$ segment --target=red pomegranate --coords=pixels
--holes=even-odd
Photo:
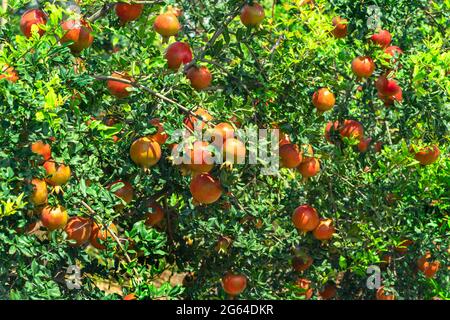
[[[120,184],[124,184],[120,188],[115,191],[114,190],[114,195],[119,198],[121,199],[128,204],[131,203],[134,197],[134,191],[133,187],[129,182],[121,180],[117,180],[109,185],[108,188],[109,189],[113,188],[114,186]],[[116,210],[120,210],[124,208],[124,204],[120,204],[115,207]]]
[[[185,118],[183,122],[189,129],[193,131],[196,130],[200,130],[204,129],[207,124],[207,122],[212,120],[213,118],[209,113],[208,111],[202,108],[199,108],[193,113],[199,117],[195,117],[194,115],[190,115]]]
[[[92,228],[92,230],[90,238],[90,242],[92,246],[100,250],[104,250],[106,248],[105,243],[108,239],[112,239],[113,237],[109,231],[108,230],[104,225],[99,225],[98,223],[94,222]],[[118,232],[117,227],[112,223],[110,223],[108,227],[117,237]]]
[[[22,33],[28,38],[30,38],[32,34],[31,35],[32,26],[35,25],[44,25],[46,24],[48,19],[47,16],[42,10],[38,9],[30,9],[23,13],[20,20],[20,28]],[[38,32],[41,37],[45,32],[42,28],[39,27]]]
[[[31,151],[34,153],[42,156],[44,160],[49,160],[51,157],[51,146],[39,140],[31,144]]]
[[[229,138],[234,138],[234,129],[232,125],[226,122],[222,122],[222,123],[217,124],[212,131],[211,136],[215,145],[219,145],[224,142]]]
[[[165,143],[169,137],[169,136],[165,131],[164,127],[160,120],[158,118],[154,118],[149,121],[149,123],[157,128],[157,133],[149,137],[161,145]]]
[[[292,263],[293,269],[298,272],[302,272],[306,270],[312,265],[313,261],[313,260],[309,255],[305,254],[301,255],[303,256],[298,256],[293,258]]]
[[[376,44],[384,48],[388,47],[391,42],[392,38],[392,37],[389,31],[385,30],[380,30],[379,32],[371,36],[371,40]]]
[[[240,294],[246,289],[247,285],[247,279],[245,275],[239,274],[227,273],[222,279],[222,286],[224,290],[228,295],[232,296],[236,296]]]
[[[178,70],[182,64],[186,64],[192,61],[193,57],[191,49],[189,44],[181,42],[173,42],[167,49],[165,54],[165,58],[167,61],[169,69]]]
[[[60,186],[66,183],[67,183],[70,178],[71,174],[71,170],[69,166],[67,166],[62,163],[57,166],[57,164],[52,160],[47,160],[43,165],[44,168],[49,176],[46,180],[47,183],[53,186]]]
[[[153,201],[148,201],[147,206],[148,211],[146,215],[146,219],[145,224],[148,226],[153,226],[151,227],[158,225],[164,218],[164,211],[162,207],[157,203]]]
[[[364,131],[363,127],[358,121],[352,120],[345,120],[343,125],[339,132],[342,138],[347,138],[355,140],[360,140],[362,139],[364,135]]]
[[[304,178],[309,178],[313,177],[319,173],[320,171],[320,163],[318,159],[314,157],[304,157],[301,163],[298,167],[298,169],[301,174]]]
[[[92,229],[92,221],[89,219],[81,217],[73,217],[68,220],[68,222],[65,227],[65,231],[67,235],[67,239],[75,242],[68,245],[72,246],[77,247],[82,245],[89,241],[91,235]]]
[[[208,173],[201,173],[192,178],[190,185],[190,190],[192,195],[194,199],[201,204],[211,204],[217,201],[221,197],[222,193],[222,188],[220,182],[218,180]]]
[[[332,238],[334,233],[335,233],[335,229],[333,225],[333,221],[330,219],[321,218],[318,225],[317,226],[313,231],[313,236],[318,240],[324,241]]]
[[[199,67],[195,66],[194,66],[190,68],[189,69],[186,74],[187,77],[190,81],[192,87],[197,90],[202,90],[207,88],[211,85],[212,79],[212,75],[208,68],[204,66]]]
[[[52,206],[47,206],[42,209],[41,214],[41,221],[44,227],[51,231],[58,229],[63,229],[66,225],[68,220],[68,216],[67,212],[65,208],[61,206],[51,207]]]
[[[47,183],[43,180],[37,179],[32,179],[33,191],[33,192],[30,198],[30,202],[37,206],[47,203],[48,197]]]
[[[177,34],[181,28],[181,26],[177,17],[177,16],[170,12],[169,12],[158,15],[153,25],[154,30],[158,33],[165,38],[169,38],[169,37],[177,35]]]
[[[79,53],[83,50],[90,47],[94,39],[92,35],[92,29],[89,24],[89,23],[82,19],[78,20],[68,20],[62,23],[62,27],[66,32],[64,36],[60,40],[61,44],[62,43],[73,41],[73,43],[69,45],[69,47],[73,53]]]
[[[325,300],[329,300],[333,299],[336,295],[337,293],[337,289],[335,284],[331,282],[329,282],[323,287],[322,291],[319,292],[320,297]]]
[[[340,17],[334,17],[332,21],[334,28],[332,31],[332,34],[337,38],[343,38],[347,36],[348,21],[347,19],[343,19]]]
[[[364,153],[369,149],[370,144],[372,140],[372,138],[364,138],[363,137],[357,146],[359,152]]]
[[[136,20],[141,16],[144,6],[144,4],[131,4],[119,2],[120,3],[117,3],[115,7],[115,11],[119,19],[122,23],[125,23]]]
[[[113,80],[108,80],[107,83],[107,87],[110,94],[120,99],[128,97],[131,93],[128,89],[132,88],[132,86],[133,85],[122,82]],[[113,72],[111,76],[111,77],[125,80],[132,81],[131,77],[124,73],[118,72]]]
[[[162,154],[161,149],[159,143],[152,139],[148,137],[143,137],[138,139],[133,142],[130,148],[130,156],[133,162],[144,169],[147,169],[157,164],[160,159]]]
[[[395,296],[393,295],[388,295],[387,296],[384,288],[386,287],[382,286],[381,287],[377,289],[376,294],[376,300],[395,300]]]
[[[214,167],[214,156],[208,143],[204,141],[195,141],[192,146],[192,148],[186,147],[186,151],[187,157],[186,161],[184,163],[188,169],[194,172],[200,173],[205,172],[210,172]]]
[[[392,58],[399,57],[402,53],[403,55],[403,52],[401,48],[397,46],[388,46],[384,51],[385,53],[390,55],[391,57],[391,59],[387,59],[388,62],[393,59],[394,64],[396,61],[397,60]]]
[[[421,165],[428,165],[432,164],[437,161],[440,155],[440,151],[437,145],[432,145],[434,146],[429,146],[421,149],[419,152],[415,153],[415,159],[420,162]]]
[[[381,75],[378,79],[375,84],[378,91],[381,95],[390,97],[396,95],[401,89],[397,82],[396,81],[392,79],[388,79],[385,75]]]
[[[294,168],[298,166],[299,166],[302,161],[302,153],[299,147],[295,144],[289,143],[290,144],[285,144],[279,147],[280,164],[282,167],[289,168]]]
[[[398,92],[392,96],[387,96],[383,95],[381,92],[378,92],[378,97],[384,102],[385,106],[389,106],[393,104],[396,101],[400,103],[403,101],[403,92],[401,88],[400,88]]]
[[[303,296],[306,299],[304,300],[308,300],[312,297],[313,293],[313,289],[309,286],[311,285],[311,281],[307,279],[303,278],[299,278],[296,282],[296,286],[300,289],[298,294],[299,296]]]
[[[327,88],[321,88],[313,94],[312,102],[315,107],[320,111],[323,112],[332,109],[335,104],[335,95]]]
[[[255,27],[259,25],[264,19],[265,15],[264,8],[259,4],[254,2],[253,4],[245,4],[242,9],[241,12],[240,17],[241,21],[245,26],[250,27]]]
[[[356,58],[355,58],[352,63],[352,70],[355,75],[360,78],[368,78],[374,73],[375,69],[375,64],[371,57],[365,56],[361,56]]]
[[[221,151],[223,155],[223,160],[227,162],[227,163],[236,164],[243,164],[245,161],[246,155],[246,151],[245,144],[241,141],[239,139],[233,138],[228,138],[223,144],[222,150]]]
[[[303,205],[296,208],[293,213],[292,218],[295,227],[299,230],[304,232],[313,231],[318,226],[319,222],[319,217],[315,209],[308,205]]]

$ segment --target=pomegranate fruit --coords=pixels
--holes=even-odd
[[[378,79],[375,84],[378,91],[382,96],[385,96],[390,97],[396,95],[401,89],[397,82],[396,81],[392,79],[388,79],[385,75],[381,75]]]
[[[61,206],[50,207],[52,206],[47,206],[42,209],[41,214],[41,219],[42,225],[51,231],[58,229],[64,229],[67,223],[68,219],[68,215],[66,209]]]
[[[239,274],[227,273],[222,279],[222,286],[224,290],[228,295],[232,296],[236,296],[240,294],[246,289],[247,285],[247,277],[244,275]]]
[[[409,239],[404,239],[406,240],[402,240],[397,247],[394,248],[395,251],[401,254],[403,254],[407,252],[408,251],[408,247],[413,244],[413,241]]]
[[[20,28],[22,33],[28,38],[30,38],[32,34],[32,26],[34,25],[38,25],[39,27],[38,32],[41,37],[45,32],[39,25],[44,25],[46,24],[48,19],[47,16],[42,10],[38,9],[30,9],[23,13],[20,20]]]
[[[198,203],[203,204],[211,204],[217,201],[221,197],[222,193],[222,188],[220,182],[218,180],[208,173],[201,173],[192,178],[190,185],[190,191],[193,197]]]
[[[146,137],[143,137],[138,139],[133,142],[130,148],[130,156],[133,162],[137,165],[145,169],[147,169],[157,164],[161,157],[161,148],[158,142],[150,138]]]
[[[207,88],[211,85],[212,79],[212,75],[208,68],[204,66],[199,67],[195,66],[193,66],[187,71],[186,75],[187,77],[190,81],[192,87],[197,90],[202,90]]]
[[[43,165],[46,171],[49,176],[46,180],[47,183],[53,186],[60,186],[68,182],[70,178],[71,174],[71,170],[69,166],[67,166],[62,163],[57,166],[55,162],[52,160],[47,160]]]
[[[261,24],[265,17],[265,14],[264,9],[260,4],[253,2],[253,4],[245,4],[242,9],[241,11],[240,18],[241,22],[247,27],[256,27]]]
[[[32,179],[33,191],[33,192],[30,198],[31,203],[32,203],[36,206],[42,205],[46,203],[47,203],[48,197],[47,185],[45,181],[43,180],[36,179]]]
[[[313,104],[317,109],[318,110],[322,112],[332,109],[335,104],[335,95],[327,88],[321,88],[313,94],[312,102]]]
[[[343,125],[339,132],[342,138],[346,138],[354,140],[360,140],[363,138],[364,134],[364,130],[362,125],[358,122],[354,120],[345,120]]]
[[[343,19],[340,17],[335,17],[332,19],[332,23],[334,27],[333,31],[332,29],[332,34],[337,38],[343,38],[347,36],[348,28],[348,24],[347,26],[348,21],[347,19]]]
[[[304,255],[296,257],[293,258],[292,263],[293,269],[298,272],[302,272],[306,270],[312,265],[313,261],[313,260],[309,255],[305,254]]]
[[[69,45],[69,47],[73,53],[79,53],[85,49],[89,48],[93,42],[92,29],[89,24],[89,23],[82,19],[78,20],[68,20],[62,23],[62,29],[66,31],[65,35],[60,39],[61,44],[62,43],[73,41],[73,43]]]
[[[389,106],[393,104],[396,101],[400,103],[403,101],[403,93],[401,87],[398,92],[392,96],[386,96],[384,95],[380,92],[378,92],[378,97],[384,102],[385,106]]]
[[[164,217],[164,212],[162,207],[157,203],[153,201],[149,201],[147,205],[147,211],[145,224],[148,226],[155,226],[159,224],[163,221]]]
[[[189,44],[181,42],[173,42],[167,49],[165,54],[165,58],[167,61],[169,69],[178,70],[182,64],[187,64],[192,61],[193,55]]]
[[[127,204],[131,203],[134,197],[134,190],[132,186],[129,182],[121,180],[117,180],[109,185],[108,189],[114,188],[113,187],[118,184],[123,184],[123,186],[118,189],[119,190],[114,191],[114,195],[126,202]],[[120,210],[124,208],[124,204],[120,204],[115,206],[115,210]]]
[[[389,31],[385,30],[380,30],[379,32],[371,36],[371,38],[372,42],[384,48],[388,47],[391,42],[392,38],[392,37]]]
[[[298,167],[298,169],[301,174],[304,178],[308,178],[313,177],[319,173],[320,171],[320,163],[318,159],[314,157],[304,157],[302,162],[301,163]]]
[[[223,144],[222,150],[223,158],[227,163],[238,164],[243,164],[245,161],[246,155],[246,151],[245,144],[241,141],[235,138],[231,138],[226,140]]]
[[[19,80],[19,78],[18,74],[13,67],[11,67],[7,65],[3,65],[0,69],[2,72],[2,74],[0,74],[0,80],[3,79],[5,79],[10,82],[15,83]],[[4,72],[6,73],[3,73]]]
[[[187,158],[185,162],[187,168],[192,171],[199,173],[206,172],[210,172],[214,167],[214,157],[211,151],[208,143],[203,141],[197,141],[193,143],[192,149],[186,150]]]
[[[120,99],[125,98],[129,96],[131,92],[127,89],[134,87],[130,84],[125,83],[118,81],[112,80],[108,80],[107,83],[107,87],[110,94]],[[112,73],[111,77],[125,80],[132,81],[131,77],[123,73],[115,72]]]
[[[34,153],[42,156],[44,160],[49,160],[51,157],[51,146],[39,140],[31,144],[31,151]]]
[[[335,122],[329,121],[326,126],[325,129],[325,133],[324,135],[327,141],[331,143],[334,143],[335,137],[337,132],[339,132],[339,128],[340,126],[339,121],[333,121]]]
[[[216,144],[221,144],[218,142],[224,143],[227,139],[235,137],[234,136],[234,129],[232,125],[228,123],[224,122],[223,122],[216,125],[213,130],[212,133],[213,143],[215,140]]]
[[[395,296],[393,295],[386,295],[385,291],[384,286],[382,286],[378,288],[376,292],[376,300],[395,300]]]
[[[154,30],[158,33],[165,38],[169,38],[169,37],[177,35],[177,34],[181,28],[181,26],[177,17],[177,16],[170,12],[166,13],[164,13],[157,16],[153,25]]]
[[[327,283],[319,293],[320,297],[324,300],[329,300],[333,299],[336,295],[337,293],[337,289],[335,284],[330,282],[328,283]]]
[[[351,65],[353,73],[358,77],[361,78],[368,78],[374,73],[375,69],[375,64],[371,57],[365,56],[361,56],[356,58],[352,61],[352,65]]]
[[[113,238],[109,231],[108,230],[105,226],[97,224],[98,223],[94,222],[92,228],[90,239],[89,239],[92,246],[100,250],[103,250],[107,247],[103,244],[109,237],[109,239]],[[108,227],[116,236],[118,233],[117,227],[112,223],[110,223]]]
[[[432,145],[434,146],[429,146],[421,149],[419,152],[415,153],[415,159],[420,162],[421,165],[428,165],[432,164],[437,161],[440,155],[440,151],[437,145]]]
[[[313,293],[313,289],[309,286],[311,285],[311,281],[307,279],[303,278],[299,278],[296,282],[296,286],[300,289],[298,294],[299,296],[303,296],[306,299],[304,300],[308,300],[312,297]]]
[[[65,231],[67,235],[67,239],[71,241],[70,246],[77,247],[81,246],[89,241],[91,235],[92,229],[92,222],[90,219],[81,217],[73,217],[68,220],[68,222],[65,227]]]
[[[390,55],[391,57],[391,59],[387,59],[388,63],[391,60],[393,60],[394,64],[396,62],[396,61],[397,60],[392,58],[398,57],[403,54],[403,52],[401,48],[397,46],[388,46],[384,51],[385,53]]]
[[[301,152],[299,147],[295,144],[289,143],[290,144],[285,144],[283,145],[279,148],[280,164],[282,167],[289,168],[294,168],[298,166],[299,166],[302,161],[302,152]]]
[[[115,5],[115,10],[116,14],[121,22],[125,23],[136,20],[141,16],[144,6],[144,4],[134,4],[122,3],[120,2]]]
[[[308,205],[301,205],[295,209],[292,215],[292,220],[295,227],[299,230],[305,232],[314,231],[312,230],[316,229],[319,223],[319,215],[315,209]]]
[[[371,138],[364,138],[358,143],[357,147],[359,151],[359,152],[364,153],[369,149],[370,144],[372,140]]]
[[[324,241],[332,238],[335,231],[335,229],[333,225],[333,221],[330,219],[321,218],[317,226],[313,231],[313,236],[318,240]]]
[[[151,120],[150,119],[149,123],[157,128],[157,133],[150,136],[150,138],[157,142],[161,145],[165,143],[169,137],[169,136],[165,131],[164,127],[160,120],[157,118],[155,118]]]
[[[183,122],[189,129],[193,131],[200,130],[204,129],[207,124],[207,122],[212,120],[213,118],[208,112],[208,111],[202,108],[199,108],[193,113],[199,117],[197,117],[190,115],[185,118]]]

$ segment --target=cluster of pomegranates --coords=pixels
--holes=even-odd
[[[295,227],[300,231],[305,233],[312,231],[314,237],[318,240],[325,241],[330,240],[335,232],[335,228],[333,225],[333,220],[331,219],[320,218],[316,210],[312,207],[306,204],[300,206],[295,209],[292,215],[292,221]]]

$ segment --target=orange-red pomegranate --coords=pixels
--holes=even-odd
[[[364,130],[362,125],[358,122],[354,120],[345,120],[343,125],[339,132],[342,138],[346,137],[347,138],[356,140],[360,140],[363,138],[364,134]]]
[[[46,180],[47,183],[53,186],[60,186],[66,183],[67,183],[70,178],[71,174],[71,170],[70,167],[63,164],[62,163],[57,166],[57,164],[52,160],[47,160],[43,165],[46,171],[49,176]]]
[[[245,144],[241,141],[235,138],[230,138],[225,141],[222,148],[223,160],[229,163],[236,164],[243,164],[245,161],[246,155],[246,151]]]
[[[115,196],[122,199],[124,201],[128,204],[132,202],[134,195],[134,190],[132,186],[129,182],[121,180],[117,180],[109,185],[108,189],[114,188],[113,187],[118,184],[123,184],[123,186],[118,189],[119,190],[114,191]],[[120,204],[115,207],[118,211],[124,208],[124,204]]]
[[[387,59],[387,61],[393,60],[394,64],[396,62],[396,61],[397,60],[392,58],[398,57],[403,54],[403,52],[401,48],[397,46],[388,46],[384,51],[385,53],[390,55],[391,57],[391,59]]]
[[[390,97],[396,95],[401,89],[401,88],[396,81],[392,79],[388,79],[385,75],[381,75],[378,79],[375,84],[378,91],[381,95]]]
[[[65,208],[61,206],[51,207],[52,206],[47,206],[42,209],[41,214],[41,221],[44,227],[51,231],[58,229],[63,229],[66,225],[68,220],[68,216],[67,212]]]
[[[141,16],[144,6],[144,4],[135,4],[121,3],[117,3],[115,7],[115,11],[119,19],[122,23],[124,23],[136,20]]]
[[[220,141],[222,143],[224,142],[229,138],[233,138],[234,136],[234,129],[232,125],[228,123],[224,122],[217,124],[214,128],[212,132],[212,137],[214,142],[215,141],[217,145]]]
[[[374,73],[375,69],[375,64],[371,57],[365,56],[361,56],[356,58],[352,61],[352,70],[355,75],[360,78],[368,78]]]
[[[319,223],[317,227],[315,228],[313,232],[313,236],[318,240],[325,241],[323,240],[328,240],[332,238],[335,231],[335,229],[333,225],[333,221],[330,219],[321,218]]]
[[[200,117],[196,117],[192,115],[187,116],[184,120],[183,123],[191,130],[202,130],[207,124],[207,122],[212,120],[213,118],[208,112],[208,111],[202,108],[198,108],[194,113],[196,115]]]
[[[259,4],[254,2],[253,4],[245,4],[242,9],[241,12],[240,17],[241,21],[245,26],[250,27],[255,27],[259,25],[264,20],[265,16],[264,8]]]
[[[109,231],[108,230],[105,226],[97,224],[98,223],[94,222],[92,228],[91,236],[90,237],[90,241],[91,245],[100,250],[103,250],[107,247],[104,245],[108,238],[111,239],[113,238]],[[112,223],[110,223],[108,227],[116,236],[118,233],[117,227]]]
[[[149,121],[149,123],[157,128],[157,133],[149,137],[159,143],[161,145],[165,143],[169,137],[169,136],[165,131],[164,127],[160,120],[158,118],[154,118]]]
[[[67,225],[65,227],[65,231],[67,235],[67,239],[75,242],[68,245],[72,246],[77,247],[82,245],[88,242],[90,238],[92,230],[92,222],[90,219],[81,217],[73,217],[68,220]]]
[[[157,203],[153,201],[149,201],[147,205],[148,212],[146,215],[146,219],[145,224],[148,226],[153,226],[151,227],[158,225],[164,218],[164,212],[162,207]]]
[[[393,295],[387,295],[385,291],[384,286],[381,286],[381,287],[377,289],[376,294],[376,300],[395,300],[395,296]]]
[[[320,111],[323,112],[332,109],[335,104],[335,95],[327,88],[321,88],[313,94],[312,102],[315,107]]]
[[[243,292],[246,288],[247,284],[247,279],[245,275],[229,273],[227,273],[222,279],[222,286],[224,290],[228,295],[232,296],[236,296]]]
[[[211,204],[217,201],[221,196],[223,191],[219,180],[218,180],[208,173],[201,173],[192,178],[190,185],[190,191],[194,199],[201,204]]]
[[[403,93],[401,87],[398,92],[395,94],[391,96],[386,96],[381,93],[382,92],[378,92],[378,97],[384,102],[385,106],[389,106],[393,104],[396,101],[400,103],[403,101]]]
[[[207,88],[211,85],[212,79],[212,75],[208,68],[204,66],[199,67],[195,66],[192,67],[188,69],[186,76],[190,81],[192,87],[197,90],[202,90]]]
[[[320,171],[320,163],[318,159],[314,157],[304,157],[301,163],[298,167],[298,169],[301,174],[304,178],[308,178],[313,177],[319,173]]]
[[[313,231],[318,226],[319,222],[319,217],[317,211],[309,205],[303,205],[296,208],[293,213],[292,218],[293,223],[296,228],[304,232]]]
[[[285,144],[283,145],[279,148],[280,164],[282,167],[289,168],[294,168],[298,166],[299,166],[302,161],[302,153],[299,147],[295,144],[289,143],[290,144]]]
[[[69,47],[73,53],[79,53],[85,49],[89,48],[93,42],[92,29],[89,24],[89,23],[82,19],[78,20],[69,20],[62,23],[62,29],[66,31],[65,35],[60,39],[61,44],[62,43],[73,41],[73,42]]]
[[[21,16],[20,25],[21,32],[28,38],[30,38],[32,34],[31,35],[32,26],[35,25],[44,25],[46,24],[48,19],[47,16],[42,10],[38,9],[31,9],[29,10],[28,10]],[[45,32],[41,27],[39,27],[38,32],[41,37]]]
[[[335,284],[330,282],[323,287],[322,291],[319,292],[320,297],[325,300],[329,300],[333,299],[336,295],[337,293],[337,289]]]
[[[4,65],[0,67],[0,72],[2,72],[4,70],[5,73],[0,74],[0,80],[3,79],[5,79],[10,82],[15,83],[19,80],[19,78],[18,74],[13,67],[11,67],[7,65]]]
[[[51,146],[39,140],[31,144],[31,151],[34,153],[42,156],[44,160],[49,160],[51,157]]]
[[[364,153],[369,149],[370,144],[372,140],[371,138],[362,138],[357,147],[359,151],[359,152]]]
[[[333,26],[336,27],[332,30],[332,34],[337,38],[343,38],[347,36],[348,28],[348,21],[347,19],[343,19],[340,17],[334,17],[332,21]]]
[[[131,92],[127,90],[133,87],[131,86],[133,85],[113,80],[108,80],[107,83],[107,87],[111,95],[115,96],[115,97],[120,99],[125,98],[129,96]],[[126,74],[117,72],[113,72],[111,76],[111,77],[125,80],[132,81],[132,78]]]
[[[145,169],[147,169],[157,164],[161,157],[161,148],[158,142],[150,138],[146,137],[143,137],[138,139],[133,142],[130,148],[130,156],[133,162],[137,165]]]
[[[308,300],[312,297],[313,293],[313,289],[309,286],[311,285],[311,281],[307,279],[303,278],[299,278],[296,282],[296,286],[300,289],[300,291],[297,295],[302,296],[306,299],[304,300]]]
[[[197,141],[193,143],[191,150],[187,145],[186,155],[188,155],[186,161],[184,162],[187,168],[194,172],[200,173],[205,172],[210,172],[214,167],[214,157],[211,148],[207,142],[203,141]]]
[[[165,58],[167,61],[169,69],[178,70],[182,64],[187,64],[192,61],[193,55],[189,44],[181,42],[173,42],[167,49],[165,54]]]
[[[177,35],[177,34],[181,28],[181,26],[177,17],[177,16],[170,12],[166,13],[164,13],[157,16],[153,25],[154,30],[158,33],[165,38],[169,38],[169,37]]]

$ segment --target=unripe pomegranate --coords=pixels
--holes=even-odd
[[[71,174],[71,170],[70,167],[63,164],[62,163],[57,166],[55,162],[52,160],[47,160],[43,165],[46,171],[49,176],[46,180],[47,183],[53,186],[60,186],[66,183],[67,183],[70,178]]]
[[[198,118],[192,115],[187,116],[184,120],[183,123],[191,130],[202,130],[207,124],[206,122],[210,121],[214,118],[208,113],[208,111],[202,108],[198,108],[194,113],[195,115],[199,116]],[[201,121],[204,120],[206,121]]]
[[[333,299],[336,295],[337,293],[337,289],[335,284],[333,283],[327,283],[319,293],[320,297],[325,300],[329,300]]]
[[[86,20],[81,19],[79,20],[69,20],[62,23],[62,29],[67,31],[63,37],[60,40],[61,43],[65,43],[70,41],[74,41],[69,47],[73,53],[79,53],[83,50],[90,47],[94,39],[92,35],[92,29]]]
[[[293,269],[298,272],[302,272],[306,270],[312,265],[313,261],[313,260],[309,255],[305,254],[304,255],[296,257],[293,258],[292,263]]]
[[[348,25],[347,26],[348,21],[347,19],[343,19],[340,17],[334,17],[332,21],[332,23],[335,28],[332,30],[332,34],[337,38],[342,38],[346,37]]]
[[[376,87],[379,93],[384,96],[388,96],[388,97],[396,95],[401,89],[397,82],[396,81],[392,79],[388,79],[385,75],[381,75],[376,82]]]
[[[133,187],[129,182],[121,180],[117,180],[109,185],[108,188],[109,189],[113,188],[116,184],[123,184],[123,186],[114,192],[114,195],[120,198],[128,204],[132,202],[134,195],[134,191]],[[120,210],[124,208],[124,204],[120,204],[115,206],[115,210]]]
[[[297,229],[306,232],[314,230],[318,226],[319,222],[319,217],[315,209],[308,205],[303,205],[296,208],[293,213],[292,218],[293,223]]]
[[[231,138],[226,140],[223,144],[222,151],[224,161],[234,164],[243,164],[245,161],[246,155],[246,151],[245,144],[239,140],[235,138]]]
[[[210,172],[214,167],[214,160],[213,154],[211,151],[208,143],[203,141],[197,141],[193,143],[192,149],[188,149],[186,153],[188,156],[185,162],[187,168],[194,172],[200,173],[205,172]]]
[[[108,238],[112,239],[113,238],[111,234],[108,230],[104,225],[100,225],[95,222],[94,221],[92,228],[91,236],[90,237],[90,241],[91,245],[100,250],[104,250],[106,247],[104,243]],[[110,223],[108,227],[116,236],[118,233],[117,227],[112,223]],[[102,241],[102,243],[99,242]]]
[[[127,90],[132,87],[132,85],[118,81],[111,80],[107,80],[107,87],[111,95],[112,95],[120,99],[125,98],[129,96],[131,92]],[[123,73],[113,72],[112,76],[110,77],[132,81],[132,78],[127,75]]]
[[[364,56],[364,57],[361,56],[356,58],[352,61],[352,70],[355,75],[360,78],[368,78],[374,73],[375,69],[375,64],[373,60],[369,57],[368,56]]]
[[[364,138],[363,137],[357,146],[359,152],[364,153],[369,149],[370,144],[372,140],[372,138]]]
[[[47,206],[42,209],[41,214],[41,221],[44,227],[51,231],[58,229],[63,229],[66,225],[68,220],[68,216],[67,212],[65,208],[61,206],[52,207]]]
[[[42,156],[44,160],[49,160],[51,157],[51,146],[39,140],[31,144],[31,151],[36,154],[38,154]]]
[[[333,221],[330,219],[321,218],[318,225],[317,226],[314,230],[313,232],[313,236],[318,240],[325,241],[323,240],[328,240],[332,238],[335,231],[335,229],[333,225]]]
[[[169,69],[178,70],[182,64],[187,64],[192,61],[193,55],[189,44],[181,42],[173,42],[167,49],[165,54],[165,58],[167,61]]]
[[[313,177],[319,173],[320,171],[320,163],[318,159],[314,157],[304,157],[302,162],[301,163],[298,167],[298,169],[301,174],[304,178],[308,178]]]
[[[163,208],[157,203],[152,201],[147,203],[148,212],[146,215],[146,219],[145,224],[148,226],[153,226],[151,227],[158,225],[164,218],[164,213]]]
[[[329,89],[325,88],[321,88],[313,94],[312,102],[315,107],[320,111],[323,112],[332,109],[335,104],[335,96]]]
[[[13,83],[17,82],[19,78],[18,74],[13,67],[9,67],[8,65],[4,65],[0,67],[0,71],[6,70],[3,72],[5,72],[4,74],[0,74],[0,80],[3,79],[5,79]]]
[[[169,38],[170,36],[174,36],[178,33],[181,28],[181,26],[177,17],[172,13],[165,13],[158,15],[153,25],[154,30],[158,33],[165,38]]]
[[[247,279],[245,275],[228,273],[222,278],[222,286],[224,290],[228,295],[232,296],[236,296],[240,294],[246,289],[247,283]]]
[[[440,151],[437,145],[432,145],[434,146],[429,146],[425,148],[422,148],[419,152],[415,153],[415,159],[420,162],[421,165],[429,165],[435,162],[436,162],[440,155]]]
[[[122,23],[124,23],[136,20],[141,16],[144,6],[143,4],[135,4],[121,3],[117,3],[115,6],[115,11],[119,19]]]
[[[299,147],[295,144],[283,144],[279,149],[280,163],[282,167],[289,168],[294,168],[298,166],[299,166],[302,161],[302,152],[301,152]]]
[[[313,293],[313,289],[309,286],[311,285],[311,281],[307,279],[303,278],[299,278],[296,282],[296,286],[300,289],[301,289],[299,293],[297,294],[300,296],[304,296],[306,301],[307,300],[308,300],[312,297]]]
[[[161,148],[159,144],[155,141],[147,137],[143,137],[138,139],[133,142],[130,148],[130,156],[133,162],[142,168],[147,169],[157,164],[161,157]]]
[[[190,191],[194,199],[201,204],[210,204],[215,202],[221,197],[222,193],[222,188],[220,182],[208,173],[201,173],[192,178],[190,185]]]
[[[28,38],[32,37],[31,36],[32,28],[33,25],[44,25],[46,24],[48,19],[47,16],[42,10],[38,9],[30,9],[23,13],[22,17],[21,15],[20,26],[21,32]],[[41,37],[45,32],[40,26],[38,32]]]
[[[234,136],[234,129],[232,125],[228,123],[224,122],[217,124],[214,128],[212,132],[213,141],[216,141],[216,144],[219,144],[219,142],[224,143],[227,139],[235,137]],[[215,140],[218,139],[217,141]]]
[[[210,86],[212,81],[212,75],[208,68],[204,66],[198,67],[194,66],[188,69],[186,76],[190,81],[192,87],[197,90],[202,90]]]
[[[385,30],[380,30],[378,33],[371,36],[371,40],[376,44],[384,48],[388,47],[391,42],[392,38],[392,37],[389,31]]]
[[[346,137],[347,138],[355,140],[360,140],[363,138],[364,134],[364,130],[362,125],[358,122],[354,120],[345,120],[343,125],[339,132],[342,138]]]
[[[68,220],[68,222],[65,227],[65,231],[67,235],[67,240],[71,240],[76,242],[68,244],[71,246],[77,247],[81,246],[89,241],[91,235],[92,229],[92,221],[89,219],[81,217],[73,217]]]
[[[382,286],[378,288],[376,292],[376,300],[395,300],[395,296],[393,295],[386,295],[384,288],[384,286]]]
[[[33,192],[30,198],[31,203],[32,203],[36,206],[42,205],[46,203],[47,203],[48,197],[47,185],[45,181],[43,180],[36,179],[32,179],[33,191]]]
[[[384,51],[385,53],[390,55],[391,57],[391,59],[386,60],[389,61],[393,58],[400,56],[403,52],[402,49],[397,46],[388,46]],[[396,59],[393,59],[394,64],[396,61]]]
[[[248,4],[244,5],[241,11],[240,18],[242,23],[247,27],[255,27],[257,26],[264,20],[265,16],[264,8],[259,4],[257,3],[250,4]]]
[[[151,120],[150,119],[149,123],[157,128],[157,133],[149,137],[159,143],[161,145],[165,143],[169,137],[169,136],[165,131],[163,125],[158,118],[155,118]]]

